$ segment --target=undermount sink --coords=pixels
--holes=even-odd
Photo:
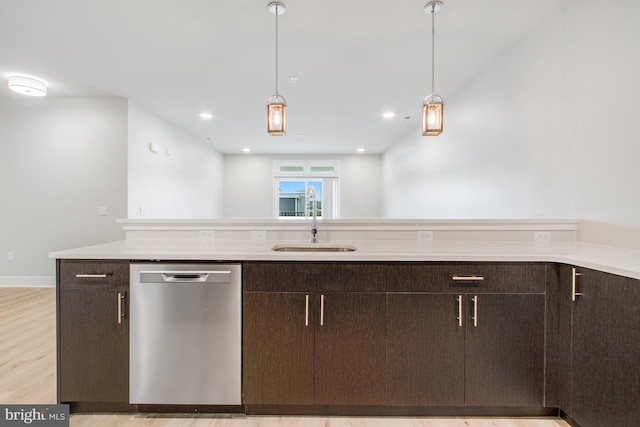
[[[314,243],[308,243],[304,244],[286,244],[276,245],[272,247],[271,251],[290,252],[352,252],[357,250],[355,246],[349,245],[330,244]]]

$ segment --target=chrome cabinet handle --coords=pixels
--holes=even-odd
[[[120,324],[122,323],[122,320],[124,316],[123,307],[122,308],[123,301],[125,297],[122,292],[118,292],[117,295],[117,323]]]
[[[320,326],[323,326],[324,324],[324,302],[325,296],[323,295],[321,295],[321,303],[320,322]]]
[[[463,304],[462,300],[463,296],[461,295],[460,294],[457,298],[458,306],[458,314],[457,318],[458,322],[458,326],[461,327],[463,326]]]
[[[472,299],[472,300],[474,304],[474,310],[473,319],[474,327],[477,327],[478,325],[478,296],[474,296]]]
[[[577,272],[577,268],[576,267],[572,267],[572,301],[576,301],[577,300],[577,296],[582,296],[583,294],[577,292],[577,276],[581,276],[581,273]]]
[[[75,277],[78,278],[106,278],[107,276],[107,274],[76,274]]]
[[[481,276],[477,276],[473,275],[469,276],[459,276],[455,275],[457,276],[452,276],[452,280],[457,281],[483,281],[485,277]]]
[[[309,296],[307,293],[305,300],[306,300],[305,305],[305,326],[308,326],[309,322]]]

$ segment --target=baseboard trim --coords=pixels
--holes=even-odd
[[[0,287],[55,287],[55,276],[0,276]]]
[[[477,407],[459,406],[451,407],[423,406],[419,407],[405,406],[376,406],[344,405],[275,405],[245,404],[246,415],[287,415],[310,416],[437,416],[454,417],[458,416],[479,417],[559,417],[558,408],[529,407]]]

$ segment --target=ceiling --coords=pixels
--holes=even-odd
[[[6,89],[6,77],[14,73],[38,76],[49,84],[49,97],[127,97],[224,153],[239,153],[247,146],[255,153],[355,153],[361,147],[368,153],[381,153],[409,132],[420,133],[421,104],[431,87],[431,16],[422,11],[428,0],[323,0],[283,0],[287,12],[279,17],[279,91],[287,100],[287,136],[273,137],[266,134],[266,99],[275,92],[275,16],[266,9],[270,0],[0,0],[0,76],[4,81],[0,97],[20,96]],[[443,9],[436,15],[436,92],[447,101],[474,75],[510,48],[568,0],[445,0]],[[197,115],[204,110],[213,114],[213,119],[203,120]],[[387,111],[397,114],[392,120],[381,117]]]

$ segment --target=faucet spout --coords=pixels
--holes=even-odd
[[[317,243],[317,231],[318,233],[317,224],[317,197],[314,186],[309,186],[306,193],[307,203],[311,203],[312,198],[313,202],[311,206],[312,212],[311,236],[311,243]]]

